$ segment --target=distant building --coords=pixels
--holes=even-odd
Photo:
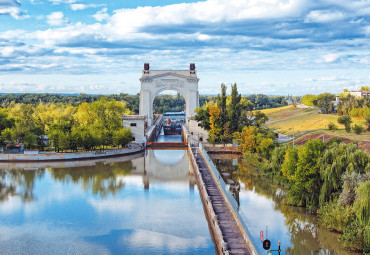
[[[286,101],[288,105],[292,105],[293,104],[293,100],[292,95],[289,95],[288,93],[288,97]]]
[[[370,98],[370,91],[350,91],[349,93],[357,98]]]
[[[340,96],[338,95],[336,95],[336,100],[331,102],[333,106],[333,112],[336,113],[337,113],[337,108],[340,101]]]
[[[9,153],[16,153],[23,152],[24,148],[24,145],[22,144],[7,144],[6,147],[6,152]]]

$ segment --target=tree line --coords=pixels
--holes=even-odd
[[[334,138],[325,143],[320,140],[310,140],[305,145],[297,146],[285,145],[279,146],[267,131],[253,126],[243,128],[242,132],[237,132],[234,136],[244,157],[243,163],[246,168],[251,167],[259,169],[288,188],[288,198],[286,203],[309,208],[312,212],[317,213],[321,224],[327,228],[341,233],[340,240],[344,247],[359,251],[370,252],[370,156],[356,144],[345,144]]]
[[[26,93],[22,94],[0,94],[0,105],[3,107],[7,107],[12,103],[18,103],[38,105],[40,102],[45,104],[50,103],[58,104],[61,103],[70,104],[73,106],[77,106],[83,103],[91,103],[99,100],[104,97],[110,101],[111,100],[126,102],[126,107],[135,114],[139,114],[139,94],[131,95],[125,93],[106,95],[91,95],[82,93],[77,95],[71,94],[72,95],[64,94],[54,94],[44,93],[40,94],[32,93]],[[162,113],[172,111],[184,111],[185,100],[180,94],[174,95],[162,94],[155,97],[153,104],[155,113]],[[263,109],[283,106],[287,104],[286,102],[287,98],[286,96],[269,96],[261,94],[253,94],[244,97],[255,105],[255,109]],[[199,95],[199,105],[202,106],[206,103],[212,101],[216,101],[217,96],[207,95]]]
[[[0,109],[0,122],[1,142],[11,145],[19,143],[23,143],[26,149],[32,149],[37,148],[43,151],[47,145],[44,142],[47,136],[56,152],[67,150],[77,151],[78,149],[89,150],[100,148],[104,148],[108,146],[122,147],[129,143],[132,139],[132,135],[130,130],[122,127],[121,115],[133,113],[127,107],[126,103],[105,97],[101,97],[98,101],[94,101],[90,103],[84,102],[76,106],[65,103],[44,103],[40,102],[36,105],[12,102],[8,106]]]

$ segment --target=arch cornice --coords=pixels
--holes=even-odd
[[[141,82],[151,82],[155,79],[162,78],[170,76],[173,76],[184,79],[188,82],[199,82],[199,79],[196,77],[192,76],[188,76],[180,74],[179,74],[172,72],[169,72],[171,71],[160,74],[144,76],[141,78],[140,79]]]

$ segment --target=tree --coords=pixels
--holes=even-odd
[[[361,89],[361,91],[370,91],[370,90],[369,86],[362,86]]]
[[[232,141],[232,136],[229,122],[227,122],[223,127],[223,134],[221,135],[221,139],[224,144],[229,143]]]
[[[338,123],[341,124],[345,125],[345,128],[346,132],[350,132],[351,128],[350,124],[352,123],[351,117],[347,115],[343,116],[342,116],[337,119]]]
[[[298,160],[298,148],[294,146],[292,147],[288,147],[285,153],[284,157],[284,161],[281,167],[281,170],[284,177],[290,182],[294,180],[294,178],[297,166]]]
[[[306,95],[301,98],[301,103],[308,106],[317,106],[317,97],[316,95],[308,94]]]
[[[239,145],[238,148],[243,154],[250,153],[255,153],[257,150],[257,140],[256,142],[257,127],[251,126],[245,126],[241,132],[235,132],[234,135],[234,139],[237,143]]]
[[[241,100],[241,96],[238,92],[237,89],[237,85],[235,82],[234,85],[231,86],[231,93],[230,98],[231,98],[228,111],[228,114],[230,122],[230,126],[231,132],[234,132],[238,130],[238,122],[241,112],[240,102]]]
[[[130,129],[122,128],[120,129],[115,131],[113,135],[113,141],[115,145],[119,145],[122,147],[126,146],[126,145],[132,141],[132,134]]]
[[[317,208],[319,202],[320,186],[321,188],[320,168],[319,161],[322,156],[323,152],[325,148],[325,144],[320,140],[310,140],[303,146],[299,147],[298,152],[298,159],[297,166],[289,193],[293,203],[311,208]]]
[[[270,103],[270,100],[268,96],[262,94],[258,94],[256,97],[255,101],[255,105],[257,109],[261,109],[269,107]]]
[[[255,111],[254,114],[254,121],[256,126],[259,127],[263,126],[268,120],[268,119],[267,115],[260,111]]]
[[[209,138],[209,142],[213,144],[215,144],[219,139],[221,134],[221,130],[220,115],[220,109],[216,106],[210,106],[209,109],[209,113],[210,117],[209,119],[210,125]]]
[[[227,98],[226,95],[226,91],[227,87],[226,86],[223,82],[221,85],[221,97],[219,93],[217,100],[217,106],[219,107],[220,111],[221,126],[224,127],[226,124],[227,120],[226,103]]]
[[[37,139],[36,135],[32,134],[34,133],[28,132],[27,132],[24,137],[23,139],[23,143],[25,147],[25,149],[33,149],[37,147]]]
[[[210,130],[210,116],[209,111],[210,113],[209,107],[213,106],[214,108],[215,104],[213,101],[209,101],[211,102],[208,102],[202,106],[195,109],[196,114],[197,113],[195,117],[195,120],[198,121],[201,127],[206,130]]]
[[[330,111],[331,107],[332,109],[332,101],[335,100],[335,96],[333,94],[327,93],[322,93],[324,94],[320,94],[317,98],[317,104],[321,112],[322,113],[327,114],[333,111]]]

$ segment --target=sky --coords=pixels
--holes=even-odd
[[[183,70],[189,68],[189,63],[195,63],[199,80],[199,90],[201,94],[218,94],[221,82],[229,85],[237,82],[239,91],[243,94],[261,93],[271,95],[292,95],[318,94],[325,92],[340,93],[344,88],[355,90],[370,84],[370,0],[205,0],[201,1],[159,0],[119,0],[0,0],[0,93],[68,93],[113,94],[124,93],[135,94],[140,92],[140,78],[144,63],[149,61],[151,69],[168,70]]]

